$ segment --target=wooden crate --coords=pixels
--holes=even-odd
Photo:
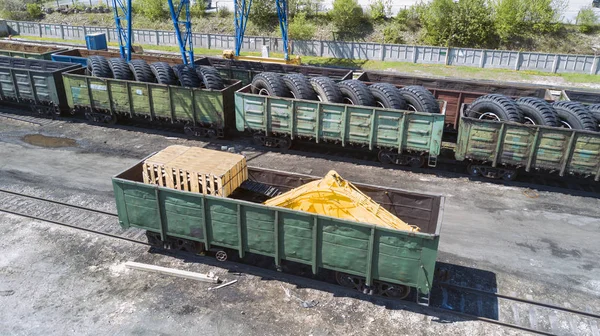
[[[149,184],[154,184],[175,189],[202,193],[217,196],[227,197],[248,178],[248,171],[245,157],[241,155],[195,147],[175,145],[163,150],[144,161],[143,168],[143,182]]]

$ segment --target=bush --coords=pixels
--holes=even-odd
[[[598,17],[590,6],[588,6],[581,9],[578,13],[576,20],[577,25],[579,25],[579,31],[583,33],[589,33],[593,31],[595,27],[598,23]]]
[[[42,10],[40,5],[36,3],[30,3],[26,5],[26,10],[30,19],[39,19],[42,15]]]
[[[480,47],[495,47],[495,33],[493,27],[492,11],[488,6],[486,0],[462,0],[455,4],[452,0],[434,0],[419,9],[420,19],[425,29],[424,42],[432,45],[479,48]]]
[[[205,0],[196,0],[193,6],[190,7],[190,15],[193,17],[197,18],[201,18],[205,16],[206,14],[206,9],[207,5]]]
[[[364,14],[361,6],[359,6],[356,0],[335,0],[333,3],[333,8],[329,13],[331,19],[338,32],[345,34],[357,34],[364,21]]]
[[[307,19],[306,13],[298,13],[292,20],[288,27],[288,35],[290,39],[299,40],[309,40],[313,38],[316,31],[316,27],[311,23]]]
[[[417,32],[422,26],[420,21],[419,10],[419,6],[413,6],[409,9],[400,9],[395,18],[395,21],[401,29],[406,30],[413,32]]]
[[[564,9],[565,0],[498,0],[494,2],[495,28],[498,35],[503,42],[507,42],[514,38],[533,33],[537,34],[542,33],[553,33],[558,31],[562,25],[560,21],[561,14]]]
[[[371,19],[375,22],[380,23],[386,20],[386,8],[383,0],[372,0],[370,4],[370,13]]]
[[[404,32],[404,27],[403,27],[398,23],[393,23],[386,26],[383,31],[384,43],[395,44],[401,44],[405,43],[405,41],[402,35],[403,30]]]
[[[218,17],[223,18],[227,18],[232,16],[232,12],[226,7],[222,7],[218,9]]]
[[[136,0],[135,4],[134,11],[141,14],[147,18],[153,21],[159,21],[168,18],[168,12],[164,5],[166,2],[162,0]]]
[[[274,0],[253,0],[250,14],[249,19],[251,21],[260,29],[265,33],[269,33],[273,31],[278,22],[276,5]]]

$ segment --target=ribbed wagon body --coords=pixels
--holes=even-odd
[[[51,56],[53,53],[66,50],[65,48],[60,48],[48,46],[44,46],[29,44],[25,44],[16,42],[0,41],[0,56],[14,57],[32,59],[47,60],[51,60]]]
[[[314,66],[278,64],[247,61],[242,61],[213,57],[206,57],[198,61],[199,64],[212,66],[218,69],[222,77],[235,80],[240,80],[244,86],[250,84],[255,75],[262,72],[291,73],[300,73],[309,77],[325,76],[337,81],[341,80],[352,79],[353,75],[353,71],[348,69],[318,67]]]
[[[28,106],[35,112],[45,115],[54,115],[68,110],[62,78],[62,73],[78,67],[69,63],[61,63],[41,60],[9,57],[0,57],[0,101],[7,103],[13,103],[24,104]]]
[[[356,146],[371,150],[382,150],[397,154],[410,153],[429,158],[430,165],[435,165],[436,158],[440,154],[444,121],[444,115],[396,110],[373,107],[327,103],[289,98],[272,97],[253,94],[249,85],[235,93],[236,125],[239,132],[249,132],[262,139],[267,138],[282,138],[292,140],[299,138],[311,139],[316,142],[331,142],[346,146]]]
[[[490,164],[493,168],[500,167],[521,168],[528,172],[538,170],[550,172],[557,172],[560,176],[569,175],[592,176],[596,182],[600,180],[600,133],[588,131],[533,125],[526,125],[514,123],[489,121],[463,117],[460,122],[458,141],[456,147],[455,156],[458,161],[468,160]]]
[[[115,122],[117,118],[130,118],[143,120],[157,124],[181,125],[185,130],[196,134],[223,137],[226,129],[234,127],[234,92],[241,86],[240,82],[226,81],[226,87],[221,90],[216,90],[175,86],[115,79],[100,78],[86,75],[84,68],[79,68],[63,74],[68,105],[76,111],[87,114],[89,118],[95,121]]]
[[[277,267],[286,261],[309,265],[315,274],[324,269],[364,278],[366,285],[370,286],[382,282],[416,288],[421,297],[428,297],[433,279],[440,233],[444,200],[442,196],[414,193],[391,188],[356,183],[359,189],[403,220],[422,229],[420,233],[392,229],[277,207],[271,207],[237,198],[226,198],[166,188],[142,183],[142,161],[133,167],[113,178],[113,184],[120,224],[125,228],[136,227],[155,233],[164,241],[174,238],[202,243],[206,249],[223,248],[235,250],[242,257],[249,253],[272,257]],[[249,167],[249,176],[253,181],[274,186],[283,192],[318,178],[309,176]]]

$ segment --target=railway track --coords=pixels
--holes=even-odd
[[[572,335],[578,333],[595,336],[600,336],[599,326],[600,315],[590,311],[583,311],[510,295],[499,294],[489,290],[468,287],[457,284],[461,282],[468,282],[464,274],[458,274],[453,279],[452,268],[445,266],[443,272],[446,281],[437,281],[434,285],[428,314],[451,313],[462,319],[477,320],[540,335]],[[121,229],[117,221],[117,215],[114,213],[52,200],[8,190],[0,189],[0,212],[46,222],[116,239],[149,246],[144,230],[132,228],[125,230]],[[169,254],[188,259],[195,257],[187,252],[169,250]],[[384,298],[394,303],[399,300]]]
[[[450,158],[441,156],[436,168],[414,168],[389,164],[385,165],[379,162],[377,153],[369,152],[359,148],[339,148],[338,146],[321,143],[302,142],[296,141],[291,149],[284,151],[290,154],[327,158],[335,157],[344,160],[360,160],[366,164],[370,162],[375,165],[426,174],[433,174],[453,178],[469,178],[473,180],[519,187],[532,188],[553,192],[563,192],[567,191],[581,196],[590,195],[595,196],[600,195],[600,183],[586,179],[567,176],[563,178],[548,174],[540,174],[520,172],[515,181],[505,181],[501,179],[494,179],[470,176],[467,172],[467,163],[454,161]],[[10,107],[10,113],[0,113],[0,119],[5,118],[29,123],[39,126],[50,126],[63,122],[89,122],[82,116],[76,116],[69,118],[59,117],[52,119],[34,116],[15,107]],[[162,126],[130,121],[125,121],[120,127],[142,131],[149,129],[170,133],[174,136],[198,140],[211,140],[192,137],[183,134],[172,126],[166,125]],[[238,135],[234,138],[251,142],[251,137],[245,137]],[[283,151],[279,149],[260,148],[261,151]],[[233,139],[222,139],[223,144]]]

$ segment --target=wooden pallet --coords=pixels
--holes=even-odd
[[[248,178],[248,171],[245,157],[241,155],[195,147],[175,145],[167,148],[147,159],[143,165],[143,183],[154,184],[175,189],[218,196],[227,197]]]

